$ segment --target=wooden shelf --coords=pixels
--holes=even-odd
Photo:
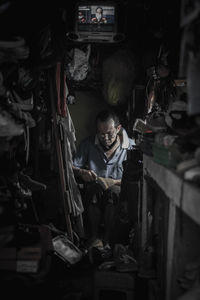
[[[177,208],[184,212],[192,221],[192,223],[198,226],[200,225],[200,188],[194,184],[185,181],[173,170],[165,167],[153,161],[153,158],[143,154],[143,174],[144,178],[143,183],[142,210],[142,224],[141,245],[144,249],[148,239],[148,225],[147,219],[149,202],[151,198],[150,191],[151,191],[150,187],[149,178],[155,185],[154,189],[156,192],[156,186],[161,190],[168,200],[168,212],[167,223],[166,250],[166,260],[165,267],[166,265],[164,300],[169,300],[173,299],[173,284],[172,280],[174,271],[174,260],[177,253],[178,249],[175,249],[175,242],[179,237],[176,236],[177,228]],[[163,201],[161,196],[159,201]]]
[[[193,184],[185,181],[180,177],[174,171],[163,166],[153,161],[152,157],[144,155],[143,158],[144,175],[149,175],[158,185],[164,192],[167,197],[178,207],[182,210],[195,222],[200,226],[200,188]]]

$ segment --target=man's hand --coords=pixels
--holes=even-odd
[[[117,185],[119,185],[120,187],[121,183],[121,179],[116,179],[108,178],[98,177],[97,182],[98,183],[99,183],[104,190],[106,190],[112,186]]]
[[[120,187],[121,183],[121,179],[113,179],[114,181],[114,185],[119,185]]]
[[[92,182],[97,180],[97,174],[93,171],[92,170],[80,169],[79,172],[79,176],[84,180],[82,181],[88,182]]]

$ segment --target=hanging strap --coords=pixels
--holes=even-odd
[[[63,117],[66,117],[67,113],[67,111],[66,104],[67,106],[66,99],[66,81],[64,69],[64,63],[58,62],[56,66],[56,81],[57,99],[57,113]]]
[[[51,75],[53,74],[49,72],[48,75],[49,79],[50,91],[50,97],[51,105],[53,120],[53,127],[55,139],[56,149],[57,158],[58,162],[59,173],[61,198],[63,204],[65,217],[66,224],[67,228],[67,232],[72,242],[73,242],[73,234],[71,222],[70,218],[69,209],[67,198],[66,184],[65,177],[63,161],[63,156],[61,143],[60,139],[58,123],[56,109],[54,98],[54,84],[53,79],[54,81],[54,76]],[[57,80],[56,83],[57,85]]]

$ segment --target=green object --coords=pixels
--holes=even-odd
[[[170,149],[170,147],[168,148],[161,145],[153,144],[153,158],[155,162],[167,167],[174,168],[177,164],[177,162]]]

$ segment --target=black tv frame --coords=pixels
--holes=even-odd
[[[76,3],[75,9],[74,32],[73,37],[77,42],[104,43],[113,43],[117,42],[120,38],[116,38],[118,34],[118,17],[117,19],[118,12],[118,8],[117,3],[110,1],[101,2],[101,1],[97,2],[97,1],[80,1]],[[106,24],[90,24],[92,23],[80,24],[78,20],[79,7],[85,7],[83,6],[87,6],[91,7],[94,6],[99,7],[103,7],[105,10],[105,7],[114,7],[114,24],[110,23]]]

